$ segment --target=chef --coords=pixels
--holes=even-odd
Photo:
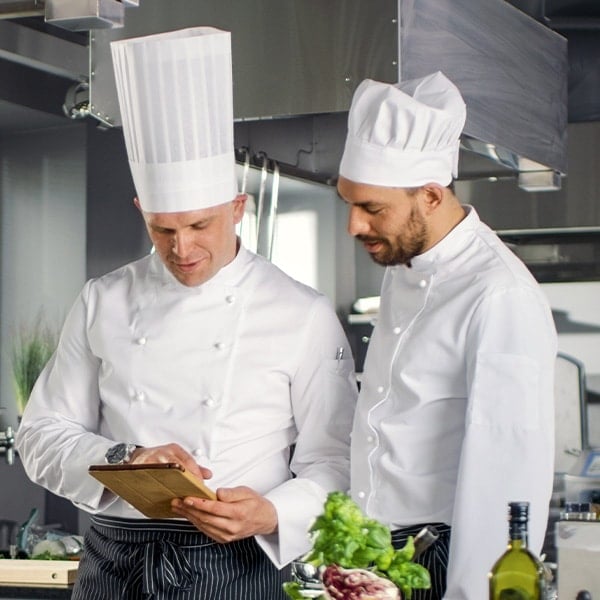
[[[459,139],[467,114],[460,92],[440,71],[429,76],[392,85],[366,79],[357,87],[349,114],[347,139],[339,171],[338,192],[349,208],[348,229],[378,264],[385,266],[379,313],[366,358],[352,436],[351,461],[351,494],[367,514],[390,525],[396,547],[427,524],[436,525],[441,537],[421,559],[433,577],[430,591],[416,590],[412,599],[481,600],[488,597],[487,573],[507,545],[506,520],[508,500],[531,501],[530,548],[539,553],[545,533],[553,479],[553,371],[557,347],[555,330],[547,301],[527,269],[483,222],[473,207],[461,204],[452,188],[457,171]]]
[[[22,420],[16,444],[28,476],[93,515],[73,595],[74,600],[201,598],[205,600],[282,600],[282,567],[309,549],[308,527],[323,505],[328,491],[349,487],[349,434],[357,394],[350,349],[333,308],[323,295],[291,279],[266,260],[243,248],[234,230],[243,216],[245,197],[237,192],[233,143],[233,113],[230,33],[210,28],[195,28],[112,43],[112,51],[126,146],[140,211],[156,252],[85,284],[66,319],[57,351],[38,380]],[[86,473],[89,464],[114,463],[179,462],[217,491],[217,501],[186,497],[172,502],[179,519],[148,520]]]

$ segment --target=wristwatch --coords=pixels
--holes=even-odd
[[[106,464],[116,465],[128,463],[131,459],[134,452],[137,448],[136,444],[128,443],[119,443],[108,449],[105,455]]]

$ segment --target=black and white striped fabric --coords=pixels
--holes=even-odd
[[[442,600],[446,587],[446,576],[448,561],[451,528],[443,523],[428,524],[434,526],[439,534],[439,538],[418,557],[415,561],[428,569],[431,577],[431,588],[427,590],[413,590],[411,600]],[[399,549],[404,546],[409,536],[415,537],[426,525],[420,524],[392,531],[392,543],[395,549]]]
[[[288,572],[277,570],[252,537],[227,544],[217,543],[185,521],[139,520],[94,516],[90,528],[85,536],[85,546],[71,600],[287,600],[281,588]]]

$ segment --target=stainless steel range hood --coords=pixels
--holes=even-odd
[[[298,174],[330,182],[335,178],[345,135],[345,116],[354,88],[365,77],[393,82],[441,70],[456,82],[464,95],[468,108],[459,178],[475,178],[519,174],[531,189],[556,189],[567,170],[566,157],[567,99],[567,40],[503,0],[478,0],[476,11],[471,0],[304,0],[239,2],[218,0],[199,3],[194,0],[144,0],[136,10],[129,12],[123,29],[95,31],[91,47],[93,73],[90,82],[91,114],[109,126],[120,125],[108,45],[111,40],[198,24],[212,24],[232,31],[233,48],[236,142],[255,153],[264,152]]]
[[[476,11],[471,0],[400,0],[400,79],[419,77],[438,69],[446,73],[460,88],[468,107],[463,146],[504,166],[510,171],[519,173],[519,184],[523,189],[540,191],[560,188],[560,174],[566,174],[567,82],[567,40],[506,2],[493,0],[478,0]]]
[[[211,25],[232,31],[236,146],[247,148],[252,156],[267,155],[278,162],[283,172],[331,183],[335,180],[346,131],[346,115],[354,89],[364,77],[392,82],[442,70],[458,84],[469,109],[459,165],[459,179],[508,176],[521,178],[524,186],[555,188],[566,171],[567,83],[567,40],[503,0],[477,0],[476,11],[471,0],[250,0],[243,2],[235,0],[145,0],[126,14],[122,28],[97,28],[90,32],[89,55],[89,115],[108,128],[120,125],[109,45],[112,40],[198,25]],[[89,11],[90,0],[46,0],[56,17],[59,8],[68,7],[67,29],[77,20],[80,5],[82,20]]]

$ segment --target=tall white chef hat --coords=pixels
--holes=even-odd
[[[439,71],[426,77],[393,84],[364,80],[356,89],[349,113],[347,138],[339,171],[342,176],[355,182],[388,187],[416,187],[432,182],[447,186],[457,174],[460,135],[466,121],[466,108],[459,89]]]
[[[125,142],[132,175],[142,209],[149,212],[175,212],[201,209],[231,201],[237,194],[233,140],[233,109],[231,43],[230,33],[210,27],[199,27],[112,42],[111,47]]]

